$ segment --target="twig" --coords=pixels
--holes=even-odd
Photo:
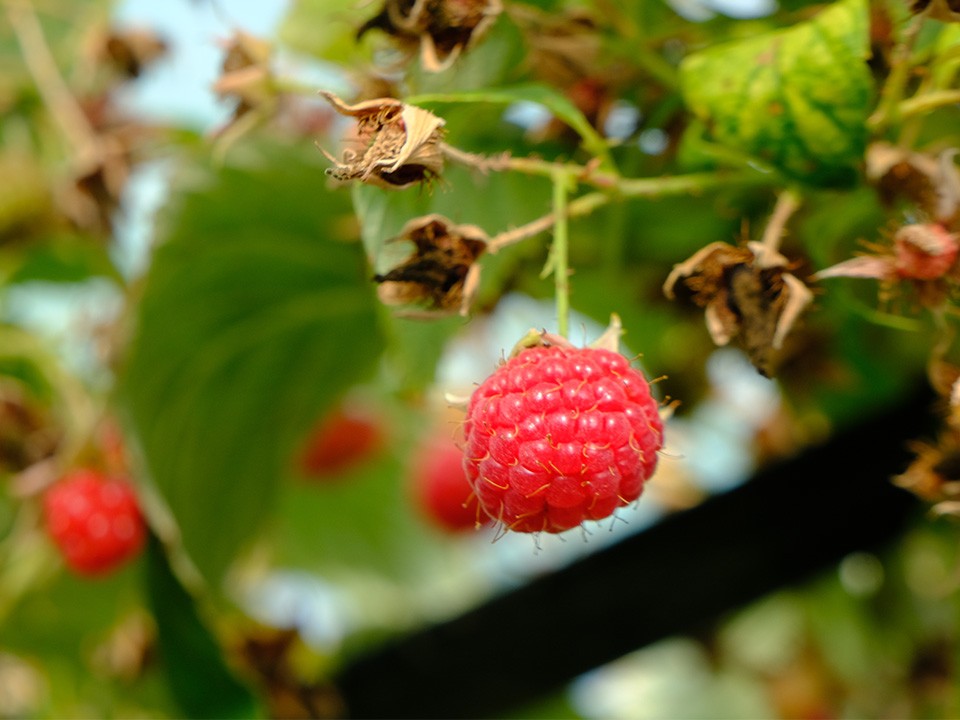
[[[29,0],[6,0],[5,8],[26,65],[42,98],[80,162],[91,162],[100,155],[100,145],[97,136],[62,76],[43,34],[42,28]]]
[[[507,153],[489,156],[467,152],[442,142],[440,150],[449,159],[485,173],[492,172],[513,171],[531,175],[553,178],[557,172],[562,172],[580,182],[602,188],[614,188],[620,180],[616,175],[597,171],[598,163],[592,162],[585,165],[573,163],[561,163],[530,157],[514,157]]]
[[[910,98],[899,103],[898,113],[901,118],[908,118],[924,114],[941,107],[954,104],[960,103],[960,90],[943,90],[928,93]]]
[[[763,173],[753,170],[724,171],[652,178],[618,179],[609,192],[595,191],[571,200],[566,206],[566,216],[570,218],[587,215],[612,201],[642,197],[653,198],[687,194],[696,195],[709,189],[720,187],[747,187],[753,185],[772,185],[781,182],[780,175]],[[494,236],[486,248],[491,254],[554,227],[554,215],[552,212],[526,224]]]
[[[566,338],[569,331],[569,313],[570,309],[569,294],[568,240],[569,236],[568,194],[571,183],[571,177],[559,170],[553,178],[553,204],[554,230],[549,259],[544,271],[544,276],[550,272],[554,274],[558,334]]]
[[[506,247],[549,230],[555,226],[555,214],[551,212],[528,223],[511,230],[500,233],[493,237],[487,247],[487,253],[495,253]],[[575,199],[566,204],[566,218],[571,218],[589,214],[598,208],[610,202],[613,196],[599,192],[593,192]]]
[[[880,132],[891,122],[898,113],[901,101],[909,79],[911,68],[911,55],[924,20],[924,15],[916,15],[912,19],[904,32],[902,40],[895,48],[891,62],[892,69],[883,87],[880,100],[875,111],[868,120],[868,126],[875,132]]]

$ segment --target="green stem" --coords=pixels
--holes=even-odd
[[[568,194],[572,178],[566,172],[558,171],[553,178],[553,205],[552,212],[554,220],[553,236],[548,267],[553,271],[555,283],[555,296],[558,334],[567,338],[569,331],[569,250],[568,245],[569,235]]]
[[[588,215],[613,201],[642,197],[652,198],[687,194],[696,195],[713,188],[722,187],[734,187],[769,186],[782,184],[782,179],[777,173],[764,173],[753,170],[739,170],[698,173],[668,177],[628,179],[615,183],[611,192],[595,191],[568,201],[565,205],[566,217],[571,218]],[[501,233],[491,238],[486,252],[495,253],[504,248],[549,230],[555,226],[555,213],[551,213],[515,228]],[[563,166],[554,166],[554,175],[564,175],[568,182],[574,178],[568,173],[563,172]]]
[[[944,90],[926,93],[903,101],[899,104],[899,114],[902,119],[924,114],[941,107],[960,103],[960,90]]]
[[[873,132],[877,133],[882,131],[892,122],[898,118],[900,108],[900,104],[907,86],[912,68],[911,58],[916,41],[923,23],[923,15],[916,15],[904,32],[903,39],[895,48],[891,63],[892,67],[890,74],[883,87],[878,107],[868,120],[868,125]]]

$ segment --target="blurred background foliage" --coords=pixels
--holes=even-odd
[[[0,717],[172,717],[335,716],[343,711],[325,680],[359,653],[395,635],[447,618],[744,481],[757,466],[794,454],[887,405],[929,374],[953,367],[954,304],[928,310],[908,282],[884,302],[874,281],[840,280],[814,284],[814,301],[776,358],[776,380],[761,378],[737,348],[716,349],[693,302],[668,302],[660,289],[671,268],[711,242],[758,240],[781,190],[792,187],[803,198],[780,248],[802,279],[888,238],[896,226],[926,220],[915,204],[890,202],[867,175],[864,154],[878,140],[929,155],[958,145],[960,26],[929,17],[920,23],[899,0],[804,2],[506,0],[488,30],[442,73],[425,70],[418,41],[360,28],[380,7],[347,0],[294,0],[269,9],[237,0],[166,3],[4,0],[0,35]],[[465,395],[530,326],[555,330],[553,279],[543,277],[550,235],[540,234],[485,256],[471,317],[412,318],[380,304],[372,277],[395,265],[409,248],[390,241],[411,218],[435,212],[496,237],[551,212],[551,163],[578,165],[580,183],[570,197],[608,193],[595,211],[571,219],[572,339],[590,342],[616,312],[627,329],[623,341],[664,397],[683,401],[667,428],[667,453],[641,502],[582,541],[444,532],[413,501],[416,449],[438,434],[453,437],[458,421],[444,394]],[[690,635],[645,648],[583,676],[562,693],[509,713],[509,717],[950,717],[957,712],[957,527],[949,516],[920,517],[901,542],[876,554],[858,553],[801,587],[786,589]],[[60,472],[109,454],[108,427],[120,428],[122,452],[149,519],[153,537],[142,557],[106,579],[82,580],[66,571],[43,532],[39,497]],[[351,125],[315,93],[323,88],[351,101],[387,95],[413,99],[445,120],[445,143],[469,154],[535,159],[534,172],[485,170],[453,163],[428,184],[396,191],[334,184],[325,174]],[[325,474],[303,460],[318,423],[344,406],[373,416],[378,439],[363,459]],[[622,180],[692,175],[708,179],[685,190],[632,195]],[[873,115],[888,91],[898,102],[936,97],[918,110]],[[743,73],[764,52],[781,53],[769,72]],[[593,171],[619,173],[611,188],[591,187]],[[909,68],[901,88],[889,91],[899,61]]]

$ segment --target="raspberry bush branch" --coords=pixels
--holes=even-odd
[[[877,108],[868,120],[868,125],[873,132],[879,134],[886,130],[889,125],[898,121],[902,101],[913,69],[912,54],[925,19],[922,14],[912,17],[893,53],[891,72],[883,86]]]
[[[569,237],[568,194],[572,181],[571,177],[559,170],[553,177],[553,236],[548,260],[540,277],[545,277],[553,272],[555,284],[555,300],[558,332],[560,336],[567,337],[569,332],[570,299],[569,262]]]
[[[81,162],[91,160],[98,152],[97,136],[78,104],[70,88],[62,76],[52,55],[33,7],[31,0],[5,0],[4,9],[19,46],[21,54],[43,100],[66,140],[70,145],[76,158]]]

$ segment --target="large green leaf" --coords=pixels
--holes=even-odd
[[[688,56],[681,65],[681,79],[684,98],[691,111],[707,124],[715,140],[772,164],[793,177],[821,185],[848,183],[854,176],[854,167],[861,160],[867,138],[866,122],[872,99],[872,79],[865,61],[869,53],[869,20],[866,0],[841,0],[808,21],[787,29],[732,42],[720,44]]]
[[[364,44],[357,42],[356,33],[368,16],[375,14],[376,10],[372,7],[362,14],[357,12],[355,0],[294,0],[278,31],[279,40],[290,49],[328,61],[345,62],[365,58],[370,54],[364,51]]]
[[[379,188],[359,184],[353,187],[354,206],[361,225],[361,236],[370,261],[379,272],[384,272],[404,260],[412,250],[411,243],[391,242],[409,220],[432,213],[440,214],[459,224],[479,225],[490,237],[550,212],[550,186],[548,180],[511,173],[474,174],[462,167],[451,165],[445,171],[440,186],[427,191],[386,192]],[[424,320],[395,316],[384,321],[390,335],[391,368],[397,375],[397,381],[406,390],[428,385],[447,339],[467,321],[462,318],[447,318],[424,325]],[[532,239],[494,254],[481,255],[479,262],[482,269],[479,291],[474,306],[480,307],[494,304],[525,257],[532,253],[540,253],[546,242]]]
[[[121,380],[121,392],[141,440],[150,472],[178,522],[186,549],[207,577],[216,579],[247,539],[254,535],[271,507],[278,480],[300,438],[326,406],[373,367],[381,351],[375,304],[359,246],[336,236],[350,207],[344,194],[324,192],[322,168],[309,162],[310,148],[295,153],[265,153],[244,168],[226,168],[183,194],[154,260],[137,313],[138,327]]]
[[[162,663],[171,694],[188,717],[216,717],[245,718],[260,716],[255,698],[249,688],[239,681],[225,663],[221,648],[201,617],[194,600],[173,573],[160,543],[152,535],[146,551],[146,585],[151,607],[157,626],[157,640]]]

